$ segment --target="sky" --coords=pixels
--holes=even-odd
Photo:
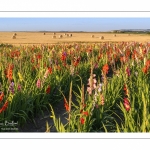
[[[88,17],[84,18],[20,18],[16,17],[18,18],[0,18],[0,31],[85,31],[94,32],[103,31],[103,32],[107,31],[125,29],[150,29],[150,18],[86,18]]]

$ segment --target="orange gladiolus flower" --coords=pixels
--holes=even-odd
[[[73,64],[75,67],[78,66],[79,62],[77,61],[76,60]]]
[[[150,60],[147,60],[146,63],[147,68],[149,68],[150,66]]]
[[[126,58],[128,57],[122,56],[120,57],[120,61],[124,63],[127,62],[128,59]]]
[[[64,99],[64,106],[67,112],[68,110],[69,112],[69,107],[68,103],[66,99]]]
[[[9,64],[8,68],[6,68],[5,72],[6,78],[7,78],[11,81],[13,78],[13,71],[14,65]]]
[[[8,101],[6,101],[3,106],[0,110],[0,114],[1,113],[7,109],[8,105]]]
[[[147,74],[148,70],[148,67],[146,66],[145,65],[142,69],[143,73]]]
[[[105,103],[104,97],[101,93],[100,98],[100,105],[102,105],[102,107]]]
[[[105,64],[102,68],[102,70],[105,75],[108,74],[109,68],[108,64]]]

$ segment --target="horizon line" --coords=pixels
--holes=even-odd
[[[150,29],[111,29],[113,30],[103,31],[71,31],[67,30],[69,31],[61,30],[57,31],[59,30],[52,31],[46,30],[36,30],[38,31],[32,30],[26,30],[28,31],[24,30],[16,31],[17,30],[4,31],[0,31],[1,32],[106,32],[119,31],[127,31],[125,32],[130,31],[128,32],[135,31],[133,32],[140,31],[149,31],[150,33]]]

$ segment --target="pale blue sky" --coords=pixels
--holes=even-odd
[[[0,18],[0,31],[94,31],[92,32],[101,31],[106,31],[124,29],[150,29],[150,18]]]

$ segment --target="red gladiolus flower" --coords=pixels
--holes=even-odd
[[[130,103],[128,99],[126,98],[124,98],[123,102],[124,100],[124,106],[127,112],[128,111],[129,111],[131,107],[130,108]]]
[[[52,68],[50,67],[48,67],[48,70],[51,75],[52,73]]]
[[[36,57],[38,59],[42,59],[42,55],[41,54],[37,54]]]
[[[128,66],[126,69],[126,72],[129,77],[131,74],[130,75],[130,70]]]
[[[5,93],[1,92],[0,97],[0,102],[3,100],[4,94]]]
[[[50,86],[48,86],[47,90],[46,88],[46,93],[49,94],[50,92]]]
[[[10,56],[11,58],[18,57],[20,56],[20,52],[16,50],[17,51],[12,51],[10,54]]]
[[[83,115],[88,116],[88,114],[89,116],[88,111],[84,111],[86,112],[82,112]]]
[[[76,67],[77,67],[80,61],[80,58],[74,58],[73,66],[74,65]]]
[[[146,54],[147,52],[147,50],[145,48],[142,52],[142,54]]]
[[[78,66],[78,62],[76,61],[72,64],[76,67]]]
[[[127,89],[127,86],[125,84],[124,86],[124,91],[128,90]]]
[[[18,89],[17,87],[18,91],[21,91],[21,86],[22,85],[18,84]]]
[[[84,118],[80,118],[80,123],[83,124],[85,123],[85,119]]]
[[[125,55],[127,56],[125,57],[129,57],[131,53],[130,50],[126,50]]]
[[[128,90],[126,85],[125,84],[123,89],[125,93],[125,95],[128,95]]]
[[[63,53],[61,57],[61,60],[64,61],[66,60],[66,53]]]
[[[81,108],[80,113],[83,113],[83,109],[82,110]]]

